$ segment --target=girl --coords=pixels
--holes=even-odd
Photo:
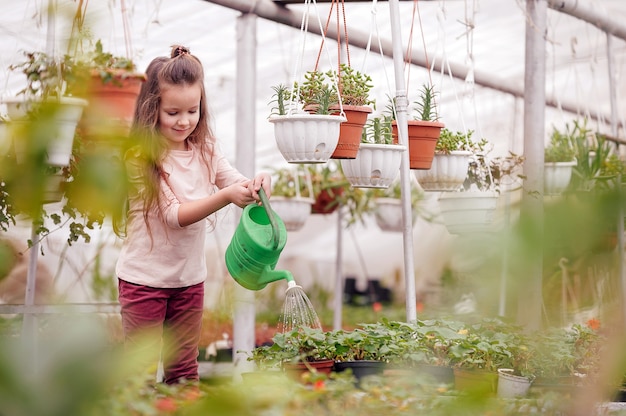
[[[203,313],[204,282],[207,276],[204,248],[207,216],[232,203],[242,208],[260,200],[258,193],[261,187],[270,195],[270,175],[261,173],[251,181],[233,168],[219,151],[210,128],[204,84],[204,72],[201,62],[183,46],[173,46],[170,58],[158,57],[151,62],[146,71],[147,79],[140,90],[130,136],[138,140],[138,145],[126,152],[125,161],[129,179],[128,204],[122,228],[118,222],[116,231],[125,238],[115,271],[119,279],[119,300],[126,343],[135,344],[149,339],[154,351],[159,351],[162,337],[163,346],[164,382],[168,384],[198,380],[198,349]]]

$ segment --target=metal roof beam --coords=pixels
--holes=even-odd
[[[584,2],[576,0],[548,0],[548,6],[553,10],[564,13],[584,21],[607,33],[626,41],[626,25],[623,20],[618,20],[609,15],[607,11],[599,8],[594,2]]]

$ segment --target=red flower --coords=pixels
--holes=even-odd
[[[381,303],[379,302],[374,302],[372,306],[373,310],[378,313],[378,312],[382,311],[383,307]]]
[[[313,390],[318,391],[322,391],[325,389],[325,385],[324,380],[316,380],[313,386]]]
[[[586,325],[590,328],[595,331],[599,329],[600,329],[601,324],[599,320],[595,318],[590,318],[586,323]]]
[[[167,397],[163,398],[158,398],[155,403],[155,408],[160,411],[163,412],[168,413],[172,413],[176,411],[177,409],[177,405],[173,398]]]

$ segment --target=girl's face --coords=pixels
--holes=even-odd
[[[199,122],[200,114],[201,89],[199,85],[174,85],[166,84],[161,86],[161,99],[159,111],[159,120],[158,124],[160,132],[167,140],[171,149],[176,150],[186,150],[186,139],[194,130]]]

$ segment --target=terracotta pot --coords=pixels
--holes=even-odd
[[[303,375],[312,371],[325,374],[330,374],[334,367],[335,362],[331,359],[327,359],[323,360],[282,364],[287,376],[296,381],[303,381]]]
[[[372,108],[365,106],[342,106],[346,119],[340,126],[339,140],[336,148],[331,157],[334,159],[352,159],[356,158],[358,152],[364,126],[367,121],[368,114],[372,112]],[[337,112],[332,114],[339,114],[339,110]]]
[[[119,75],[115,75],[111,81],[104,83],[101,77],[97,74],[93,74],[89,86],[89,105],[86,111],[86,117],[97,120],[103,118],[115,120],[124,125],[128,130],[132,122],[134,115],[137,98],[142,84],[145,80],[145,74],[135,73],[123,76],[121,73]]]
[[[338,203],[334,203],[337,196],[343,193],[343,187],[337,187],[330,189],[324,189],[317,195],[314,203],[311,208],[311,213],[316,214],[331,214],[337,209],[339,205]]]
[[[412,120],[408,120],[408,145],[409,151],[410,169],[430,169],[433,161],[436,145],[440,135],[441,129],[445,127],[444,123],[430,121]],[[394,142],[398,143],[398,133],[396,121],[392,121],[392,133]]]

